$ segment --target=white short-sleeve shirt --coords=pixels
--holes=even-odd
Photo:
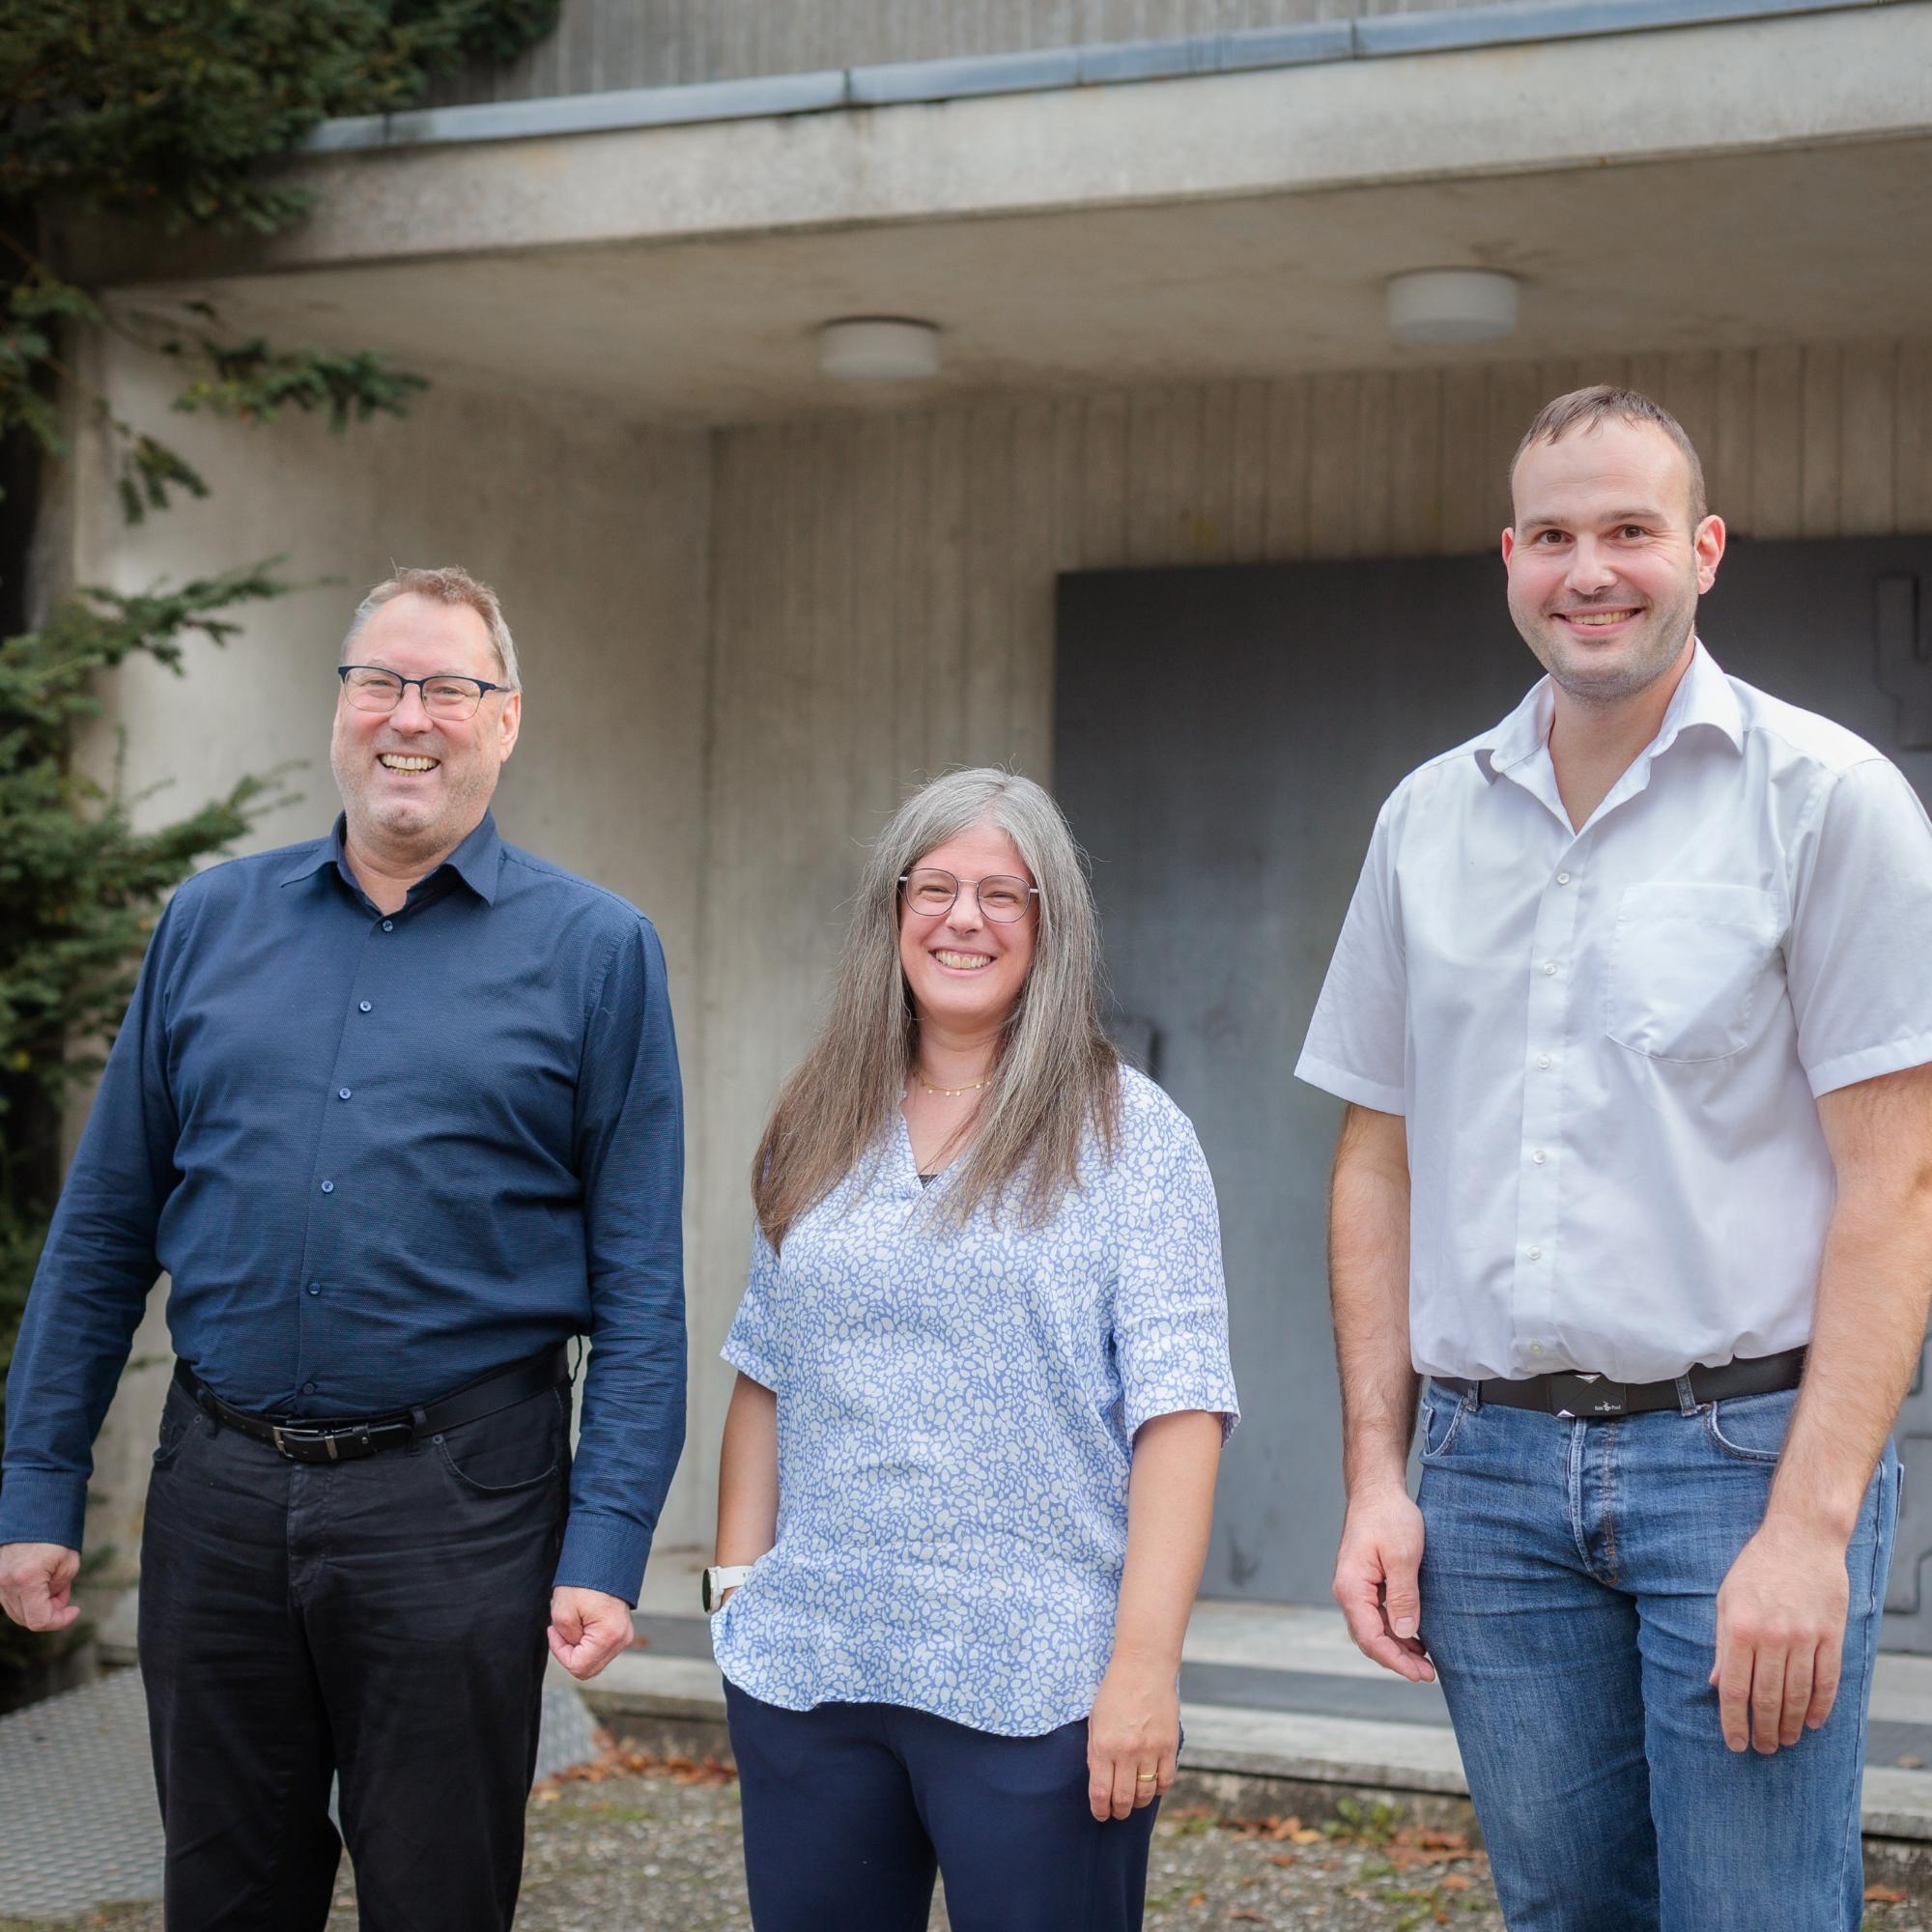
[[[1851,1083],[1932,1061],[1932,825],[1902,773],[1851,732],[1725,676],[1699,643],[1654,739],[1577,833],[1562,807],[1547,745],[1553,699],[1546,678],[1500,725],[1413,772],[1385,804],[1296,1068],[1300,1077],[1350,1101],[1406,1117],[1411,1184],[1410,1342],[1420,1372],[1516,1378],[1565,1368],[1638,1382],[1806,1344],[1834,1179],[1814,1097]]]
[[[1154,1083],[1123,1067],[1122,1121],[1111,1161],[1090,1141],[1075,1188],[1042,1227],[982,1208],[956,1230],[936,1216],[952,1169],[923,1189],[900,1118],[871,1157],[788,1232],[781,1256],[756,1236],[750,1283],[723,1352],[735,1368],[777,1393],[780,1499],[777,1541],[713,1620],[714,1648],[724,1675],[758,1700],[796,1710],[830,1701],[895,1702],[1004,1736],[1040,1735],[1088,1714],[1110,1657],[1127,1528],[1127,1485],[1134,1433],[1151,1416],[1197,1408],[1236,1418],[1214,1188],[1191,1125]]]

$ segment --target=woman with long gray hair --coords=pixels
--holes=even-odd
[[[1219,1449],[1236,1417],[1214,1191],[1191,1126],[1158,1087],[1121,1061],[1099,1026],[1096,919],[1079,854],[1054,801],[1029,780],[985,768],[945,776],[907,798],[875,846],[853,910],[830,1013],[813,1048],[781,1090],[753,1164],[756,1228],[750,1284],[723,1352],[739,1373],[724,1433],[716,1563],[703,1579],[741,1780],[748,1879],[756,1932],[924,1932],[937,1871],[955,1932],[1127,1932],[1139,1926],[1154,1807],[1175,1775],[1180,1642],[1205,1558]]]

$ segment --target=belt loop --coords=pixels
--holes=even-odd
[[[1700,1406],[1692,1386],[1689,1370],[1675,1378],[1680,1406],[1680,1414],[1687,1418],[1696,1414]]]
[[[1471,1378],[1465,1398],[1465,1406],[1472,1412],[1480,1409],[1482,1406],[1482,1382],[1480,1378]]]

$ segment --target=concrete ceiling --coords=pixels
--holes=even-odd
[[[1932,300],[1932,137],[1502,176],[1094,211],[906,222],[717,240],[601,245],[295,270],[145,289],[121,300],[141,309],[190,292],[214,299],[230,326],[325,345],[380,347],[446,380],[592,398],[641,422],[723,424],[1001,391],[1055,391],[1333,369],[1402,368],[1501,356],[1566,357],[1926,332]],[[1408,349],[1387,335],[1381,287],[1390,272],[1432,266],[1492,266],[1522,278],[1521,327],[1510,341],[1460,351]],[[828,317],[891,313],[930,319],[945,329],[945,372],[918,388],[845,385],[817,374],[811,332]]]

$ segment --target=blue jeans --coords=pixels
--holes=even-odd
[[[1828,1723],[1770,1757],[1724,1747],[1713,1686],[1717,1589],[1763,1516],[1796,1392],[1761,1395],[1595,1423],[1463,1400],[1429,1382],[1422,1412],[1422,1632],[1443,1686],[1508,1926],[1520,1932],[1856,1932],[1861,1918],[1861,1786],[1870,1681],[1898,1503],[1898,1463],[1889,1443],[1848,1548],[1850,1602],[1840,1689]]]

